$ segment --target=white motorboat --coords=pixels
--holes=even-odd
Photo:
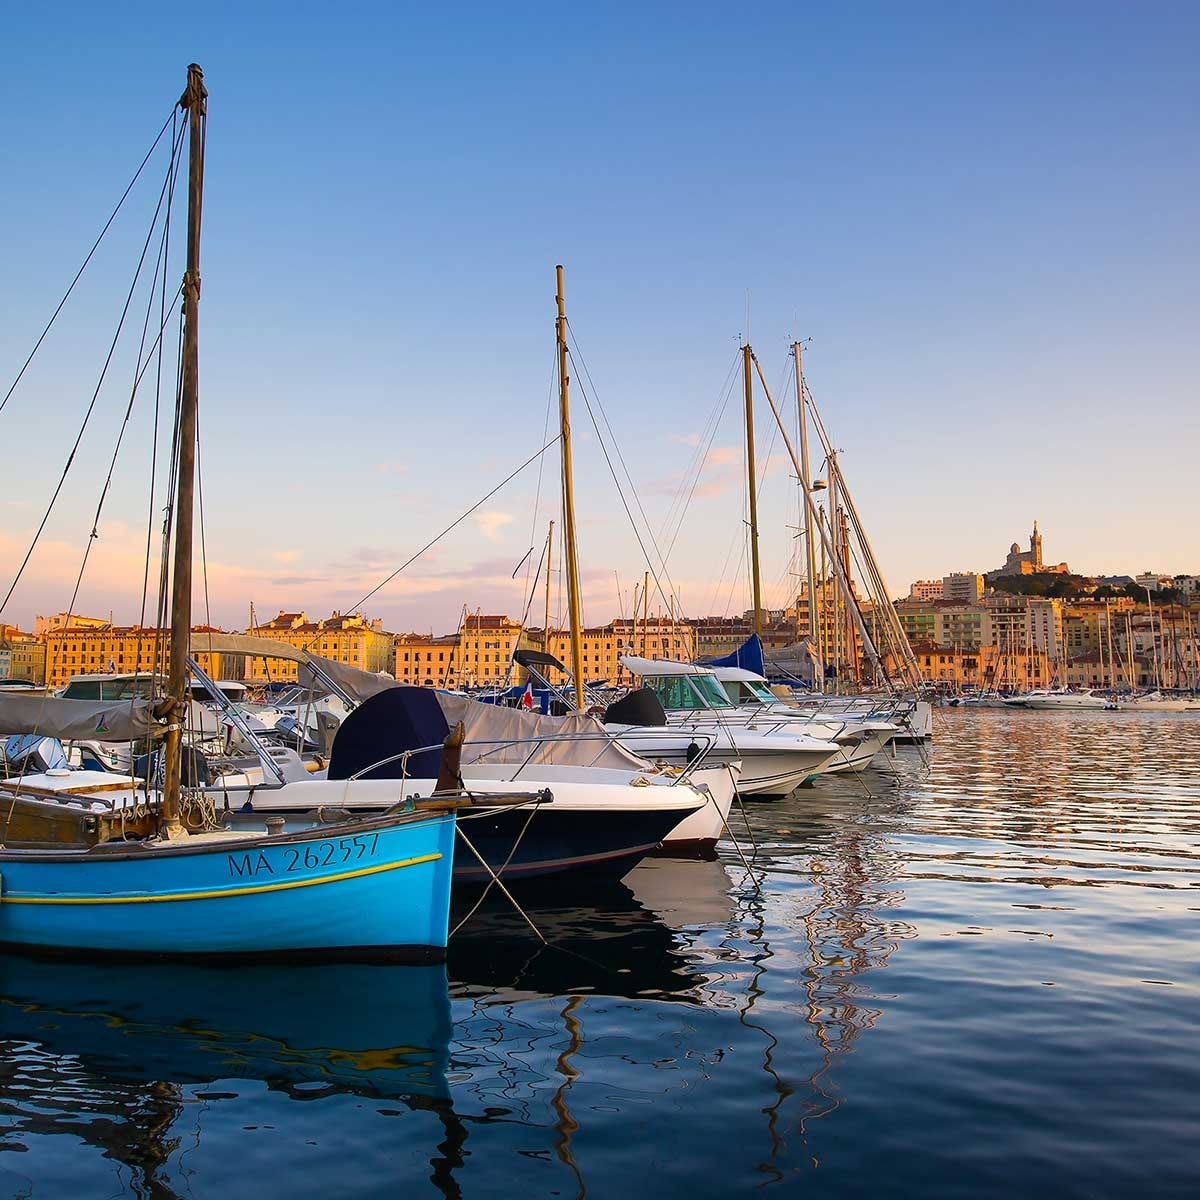
[[[877,754],[901,731],[898,724],[876,718],[868,713],[843,712],[826,716],[806,712],[795,705],[779,700],[771,690],[765,676],[743,667],[713,665],[712,669],[722,688],[738,711],[745,716],[749,728],[769,728],[774,721],[785,723],[784,727],[833,742],[841,748],[841,756],[827,764],[822,773],[831,774],[849,770],[860,771],[866,768]]]
[[[814,736],[794,727],[788,720],[770,719],[759,729],[732,704],[711,668],[671,661],[622,656],[622,665],[642,680],[661,708],[666,725],[653,725],[655,710],[638,701],[638,692],[609,707],[604,723],[637,751],[651,757],[663,756],[672,761],[687,761],[705,750],[710,760],[741,761],[739,791],[746,795],[784,795],[846,760],[843,748],[829,737]]]
[[[1092,689],[1070,690],[1058,690],[1035,691],[1018,698],[1020,707],[1038,710],[1070,711],[1075,710],[1101,710],[1113,708],[1112,697]]]

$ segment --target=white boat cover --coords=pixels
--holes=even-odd
[[[620,657],[620,661],[625,668],[638,677],[647,678],[700,675],[714,675],[712,667],[669,660],[648,659],[636,656],[625,655]]]

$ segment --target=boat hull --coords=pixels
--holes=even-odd
[[[620,877],[672,833],[684,819],[709,807],[706,793],[685,784],[676,785],[674,775],[597,769],[582,770],[549,764],[530,766],[528,780],[511,764],[474,764],[469,767],[463,785],[478,798],[479,807],[460,810],[461,829],[479,856],[460,838],[453,874],[456,884],[486,882],[490,877],[478,856],[506,879],[571,871]],[[375,811],[402,798],[429,797],[437,787],[434,778],[404,780],[304,781],[255,794],[253,804],[221,815],[236,828],[260,827],[268,816],[282,816],[293,829],[309,828],[322,807],[341,813]],[[509,808],[486,804],[489,797],[517,799],[540,793],[546,789],[554,799]],[[727,774],[713,782],[727,785]]]
[[[445,956],[454,830],[452,812],[416,817],[385,817],[271,836],[192,835],[164,845],[111,844],[86,852],[12,850],[0,852],[0,947],[76,955],[233,959],[251,957],[374,956],[431,962]]]
[[[496,810],[460,818],[459,843],[454,870],[454,885],[469,887],[489,883],[493,872],[507,880],[532,878],[564,872],[621,878],[649,853],[659,847],[682,821],[698,810],[622,807],[579,809],[549,804],[531,814],[520,809]]]

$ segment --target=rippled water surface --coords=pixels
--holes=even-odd
[[[1186,716],[943,710],[931,749],[903,748],[860,777],[822,781],[782,802],[753,804],[716,862],[649,860],[616,885],[555,886],[525,900],[546,947],[509,906],[487,904],[454,939],[447,968],[317,967],[222,972],[178,967],[80,967],[0,957],[0,1197],[468,1196],[732,1196],[757,1192],[825,1196],[1200,1196],[1200,719]]]

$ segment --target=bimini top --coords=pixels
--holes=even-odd
[[[759,673],[742,667],[726,666],[717,666],[712,666],[713,672],[719,680],[726,681],[767,683],[766,677]]]
[[[712,668],[695,664],[668,660],[649,659],[626,655],[619,658],[620,663],[634,675],[644,678],[703,675],[713,676],[714,672]]]

